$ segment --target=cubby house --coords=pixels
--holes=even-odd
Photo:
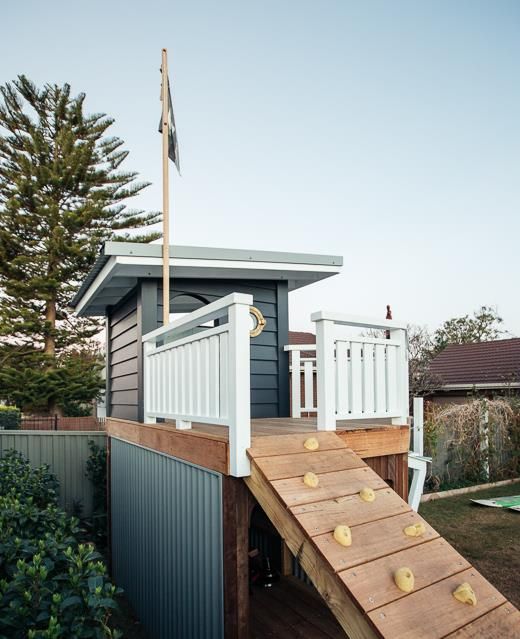
[[[151,636],[160,639],[239,639],[296,636],[313,638],[454,637],[514,636],[520,614],[408,505],[409,410],[406,324],[321,311],[314,313],[316,345],[288,345],[288,294],[297,288],[314,286],[341,271],[343,258],[335,256],[195,247],[170,247],[170,322],[163,327],[161,246],[108,242],[72,303],[79,315],[106,317],[107,387],[107,428],[109,440],[112,571]],[[393,573],[405,565],[415,574],[415,588],[406,593],[395,584]],[[462,582],[469,582],[477,596],[476,606],[462,603],[451,594]],[[338,524],[350,527],[352,543],[347,547],[337,542],[333,533]],[[403,531],[418,523],[422,533],[413,537]],[[383,337],[366,337],[370,328],[384,330]],[[330,306],[340,311],[345,302],[332,299]],[[317,417],[299,417],[306,410]]]

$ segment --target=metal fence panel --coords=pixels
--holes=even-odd
[[[7,450],[13,448],[24,454],[34,467],[47,463],[60,482],[60,505],[71,514],[76,501],[82,507],[81,516],[89,517],[92,512],[92,484],[86,476],[86,462],[90,454],[88,442],[93,440],[97,445],[102,447],[106,446],[106,434],[99,432],[35,431],[0,431],[0,457]]]
[[[142,622],[152,637],[159,639],[223,639],[223,599],[222,478],[219,474],[172,457],[113,438],[111,442],[111,492],[112,558],[113,572],[116,583],[123,588]]]

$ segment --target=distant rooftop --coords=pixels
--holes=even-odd
[[[509,339],[469,344],[450,344],[432,361],[430,368],[432,372],[440,378],[446,387],[466,387],[483,385],[491,387],[495,385],[501,386],[510,384],[517,386],[520,382],[520,338]]]
[[[340,256],[239,249],[183,246],[170,246],[170,274],[171,278],[194,279],[280,280],[288,282],[289,292],[339,273],[344,259]],[[162,278],[162,246],[158,244],[142,244],[127,242],[106,242],[102,251],[71,303],[80,316],[101,316],[105,314],[107,306],[114,305],[136,286],[138,279],[149,278]]]

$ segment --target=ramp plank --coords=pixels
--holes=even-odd
[[[386,639],[417,639],[417,637],[432,639],[440,639],[475,620],[506,602],[504,597],[474,569],[470,568],[420,591],[413,592],[406,597],[372,611],[368,615]],[[473,606],[461,603],[452,596],[454,590],[465,581],[469,582],[475,592],[477,599],[477,605]],[[497,634],[497,639],[502,634]]]
[[[375,490],[387,487],[386,483],[368,467],[334,472],[319,475],[319,485],[315,488],[309,488],[303,482],[303,476],[289,479],[275,480],[272,485],[287,506],[292,506],[336,498],[357,493],[365,486],[369,486]]]
[[[442,538],[438,538],[433,540],[361,565],[339,573],[341,579],[358,601],[365,611],[369,611],[396,600],[407,596],[407,594],[398,589],[394,582],[394,573],[399,568],[405,566],[411,569],[415,578],[414,592],[471,567],[469,563]]]
[[[267,479],[272,480],[295,477],[301,478],[306,471],[311,471],[317,474],[322,473],[344,470],[355,468],[366,467],[366,464],[357,456],[352,453],[342,449],[322,451],[316,451],[311,454],[304,452],[293,454],[257,458],[257,465],[266,477]]]
[[[306,450],[303,446],[305,440],[312,436],[318,440],[320,447],[319,451],[338,449],[347,449],[347,445],[333,432],[312,432],[287,435],[257,437],[253,439],[252,446],[248,451],[249,456],[255,459],[261,457],[306,452]],[[313,454],[310,450],[306,454]]]
[[[332,533],[327,533],[313,538],[321,553],[336,572],[344,570],[417,545],[422,544],[431,539],[439,537],[438,533],[413,511],[404,514],[352,527],[352,545],[348,547],[343,547],[334,540]],[[423,521],[427,532],[421,537],[407,537],[402,530],[407,526],[418,521]]]
[[[333,531],[337,525],[345,523],[351,527],[411,511],[410,507],[390,488],[385,488],[376,491],[376,500],[371,503],[364,502],[357,493],[334,499],[296,506],[291,508],[292,513],[308,533],[313,536]]]
[[[507,602],[454,633],[449,635],[446,639],[477,639],[492,638],[496,637],[502,639],[518,639],[520,636],[520,612]]]

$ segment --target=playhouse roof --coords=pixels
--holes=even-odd
[[[342,257],[336,256],[254,250],[183,246],[170,246],[170,273],[172,277],[193,279],[279,280],[288,282],[289,291],[305,286],[340,272],[343,261]],[[104,316],[107,306],[115,305],[136,286],[138,279],[162,277],[162,246],[158,244],[143,244],[127,242],[107,242],[98,258],[71,303],[80,316]]]

